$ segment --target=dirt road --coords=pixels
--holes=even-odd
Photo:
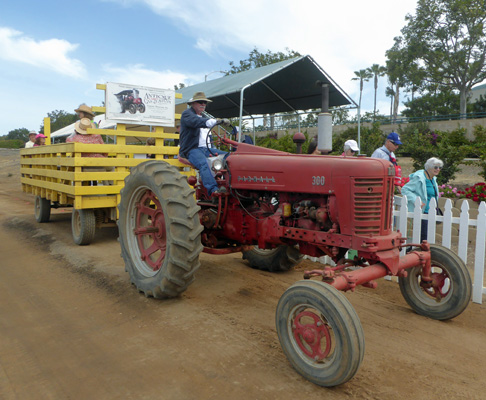
[[[471,303],[464,313],[452,321],[440,322],[415,315],[402,298],[396,283],[381,280],[376,290],[362,288],[346,295],[356,309],[363,325],[366,341],[365,357],[357,376],[338,388],[326,389],[313,385],[296,373],[287,361],[280,347],[274,325],[276,303],[287,287],[302,277],[303,266],[285,274],[270,274],[249,268],[238,254],[223,256],[202,255],[195,283],[179,298],[167,301],[147,299],[132,287],[124,270],[115,228],[98,231],[94,244],[83,247],[72,245],[69,210],[54,210],[50,223],[36,224],[33,215],[33,196],[20,192],[17,151],[0,151],[0,399],[262,399],[454,399],[486,399],[486,307]]]

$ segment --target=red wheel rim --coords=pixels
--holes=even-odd
[[[449,293],[451,289],[451,284],[449,276],[445,270],[441,268],[436,266],[431,266],[436,268],[440,268],[442,270],[439,272],[433,272],[431,275],[432,280],[430,285],[423,285],[424,292],[430,296],[438,301],[446,297]]]
[[[158,271],[161,267],[165,257],[167,244],[166,239],[165,217],[160,203],[158,199],[151,190],[146,190],[139,200],[136,204],[136,223],[134,233],[136,236],[142,260],[154,271]]]
[[[327,323],[314,313],[309,311],[302,311],[294,319],[292,326],[292,332],[295,340],[299,347],[304,353],[315,361],[322,361],[329,355],[332,346],[331,337]]]

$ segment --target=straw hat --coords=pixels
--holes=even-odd
[[[90,107],[85,104],[81,104],[78,108],[73,111],[77,112],[75,113],[82,112],[86,114],[92,115],[93,117],[95,116],[94,112],[93,112],[91,107]]]
[[[75,131],[80,134],[84,134],[84,135],[88,134],[87,129],[91,128],[95,128],[95,125],[87,118],[83,118],[75,123]]]
[[[201,101],[212,102],[212,100],[207,99],[204,92],[196,92],[191,99],[189,99],[187,103],[190,104],[194,102]]]

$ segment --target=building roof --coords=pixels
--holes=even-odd
[[[358,106],[310,56],[301,56],[295,58],[219,78],[187,87],[178,90],[182,95],[182,99],[176,99],[176,104],[186,103],[197,92],[204,92],[207,97],[212,100],[207,111],[220,118],[236,117],[240,115],[240,95],[243,90],[244,97],[242,115],[272,114],[282,112],[291,112],[299,110],[320,109],[322,104],[321,97],[321,86],[316,84],[317,80],[329,84],[329,107],[348,105]]]

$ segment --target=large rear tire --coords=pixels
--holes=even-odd
[[[307,280],[297,282],[287,289],[280,299],[276,311],[276,325],[278,335],[283,351],[294,368],[303,376],[310,381],[318,385],[328,387],[337,386],[350,380],[357,372],[363,359],[365,346],[363,329],[355,310],[343,294],[333,287],[322,282]]]
[[[285,245],[281,245],[276,248],[267,250],[260,249],[258,246],[253,246],[252,250],[243,251],[243,259],[247,260],[252,268],[273,272],[286,271],[290,270],[302,260],[303,256],[296,247]]]
[[[71,223],[72,227],[72,234],[75,244],[80,245],[89,245],[93,240],[95,236],[96,228],[96,220],[95,213],[93,209],[73,209],[72,214],[72,219]]]
[[[147,296],[158,298],[169,298],[179,296],[194,280],[195,271],[200,267],[199,255],[203,248],[200,236],[203,229],[199,221],[198,209],[194,196],[194,190],[188,185],[185,177],[179,173],[178,169],[164,162],[154,160],[142,163],[132,169],[130,175],[125,178],[125,184],[121,192],[118,223],[122,255],[132,283]]]
[[[41,197],[37,195],[35,198],[34,213],[36,221],[40,223],[48,222],[50,218],[51,210],[51,204],[50,200]]]
[[[454,318],[463,312],[469,303],[472,291],[472,284],[470,276],[465,264],[454,252],[442,246],[431,244],[431,250],[432,282],[432,287],[422,287],[421,282],[422,267],[415,267],[407,269],[407,277],[399,277],[399,285],[402,295],[415,312],[430,318],[438,320],[445,320]]]

